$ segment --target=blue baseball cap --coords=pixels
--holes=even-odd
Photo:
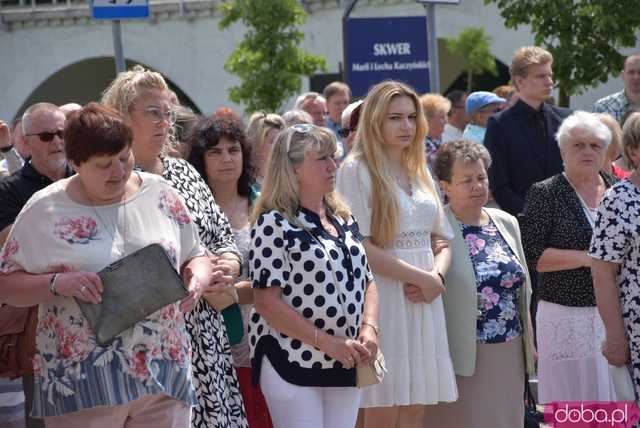
[[[465,109],[467,114],[471,114],[475,112],[481,108],[489,104],[496,103],[504,103],[507,101],[503,98],[499,97],[491,92],[481,91],[471,93],[467,98],[465,105]]]

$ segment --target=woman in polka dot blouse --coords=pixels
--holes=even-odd
[[[377,322],[378,300],[357,224],[335,192],[336,165],[333,157],[336,150],[335,136],[327,129],[306,124],[292,126],[276,137],[263,187],[252,217],[251,248],[249,255],[250,278],[254,287],[255,307],[249,327],[254,382],[261,384],[275,427],[354,427],[360,400],[360,391],[356,386],[356,364],[371,364],[377,351]]]

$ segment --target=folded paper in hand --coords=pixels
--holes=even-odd
[[[158,310],[187,296],[188,292],[181,278],[172,265],[163,247],[158,244],[151,244],[109,265],[98,273],[103,285],[102,301],[96,305],[76,299],[83,314],[87,319],[99,345],[106,345],[116,336]]]

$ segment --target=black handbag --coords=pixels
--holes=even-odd
[[[163,247],[158,244],[151,244],[107,266],[98,273],[103,285],[102,302],[94,304],[75,299],[96,337],[96,342],[102,346],[106,345],[119,334],[143,320],[158,310],[187,296],[188,292],[180,276],[173,266]]]
[[[539,428],[541,423],[544,422],[544,414],[537,410],[537,404],[530,387],[528,374],[525,375],[524,396],[524,428]]]

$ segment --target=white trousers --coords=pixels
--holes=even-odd
[[[356,422],[361,392],[358,387],[318,387],[298,386],[287,382],[281,378],[265,356],[262,360],[260,380],[260,385],[268,406],[271,417],[275,428],[353,428]]]

